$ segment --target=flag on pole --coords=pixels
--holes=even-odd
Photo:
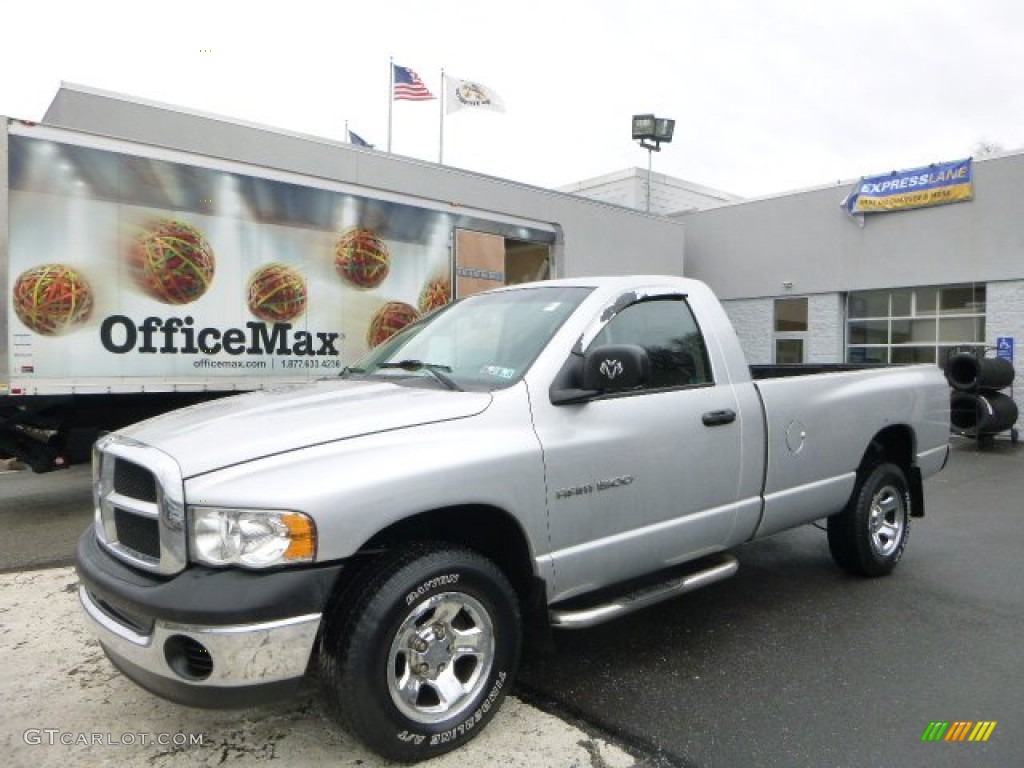
[[[371,148],[374,146],[353,131],[348,130],[349,143],[356,146]]]
[[[430,100],[436,97],[430,92],[416,73],[409,68],[392,64],[393,74],[393,100],[409,100],[413,101]]]
[[[479,83],[461,79],[446,74],[445,78],[446,100],[446,110],[449,114],[462,109],[485,110],[500,112],[505,112],[504,100],[492,89]]]

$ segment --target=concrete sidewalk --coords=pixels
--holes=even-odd
[[[316,695],[310,693],[276,706],[239,711],[209,711],[182,707],[151,696],[119,674],[107,660],[81,618],[77,594],[77,579],[72,567],[0,575],[0,698],[0,739],[5,765],[38,768],[49,766],[256,766],[275,760],[292,768],[332,765],[373,767],[389,764],[362,748],[327,718]],[[628,753],[510,696],[494,722],[469,746],[424,764],[439,768],[459,766],[507,766],[567,768],[625,768],[636,764]]]

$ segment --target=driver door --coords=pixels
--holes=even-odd
[[[588,350],[607,344],[634,344],[645,348],[651,364],[650,378],[642,388],[598,397],[582,404],[554,405],[544,398],[535,421],[544,456],[548,490],[551,561],[555,582],[554,602],[720,550],[726,545],[735,523],[740,490],[741,431],[738,422],[739,407],[732,386],[716,382],[704,339],[684,296],[668,295],[645,298],[618,311],[593,338]],[[717,423],[708,424],[707,414],[720,414]]]

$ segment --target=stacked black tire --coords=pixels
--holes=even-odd
[[[1011,387],[1015,374],[1012,363],[1004,358],[978,356],[969,352],[960,352],[950,356],[945,367],[946,378],[952,388],[951,399],[951,428],[957,433],[982,440],[991,439],[997,434],[1009,430],[1012,441],[1017,443],[1019,435],[1015,425],[1019,415],[1017,405],[1013,398],[1000,390]]]

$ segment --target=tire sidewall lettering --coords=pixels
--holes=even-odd
[[[407,594],[405,599],[407,608],[419,599],[442,587],[448,587],[457,585],[460,579],[460,573],[443,574],[427,580],[418,587]]]
[[[508,676],[503,669],[497,675],[494,683],[488,695],[476,710],[472,714],[457,725],[440,733],[431,735],[430,740],[430,746],[447,743],[470,733],[492,708],[496,699],[501,695]]]
[[[328,701],[341,725],[381,756],[401,762],[414,762],[458,748],[479,734],[496,714],[513,681],[520,656],[521,624],[517,595],[503,572],[489,559],[469,549],[442,542],[425,542],[381,554],[358,573],[346,596],[339,601],[326,630],[320,665]],[[404,714],[390,693],[394,674],[390,653],[397,631],[428,604],[449,599],[460,600],[459,596],[472,597],[489,617],[495,634],[491,664],[487,677],[475,679],[472,698],[462,700],[460,709],[436,721]]]
[[[487,694],[470,714],[462,716],[454,725],[442,723],[437,724],[442,730],[433,733],[404,729],[396,733],[396,740],[427,749],[451,743],[472,736],[496,708],[496,702],[506,691],[510,675],[506,670],[494,668],[491,673],[493,682]],[[402,610],[395,614],[396,620],[417,604],[436,594],[455,591],[471,595],[483,601],[488,610],[495,610],[487,596],[479,592],[475,587],[474,572],[453,572],[443,573],[425,580],[415,589],[409,591],[405,596]]]

